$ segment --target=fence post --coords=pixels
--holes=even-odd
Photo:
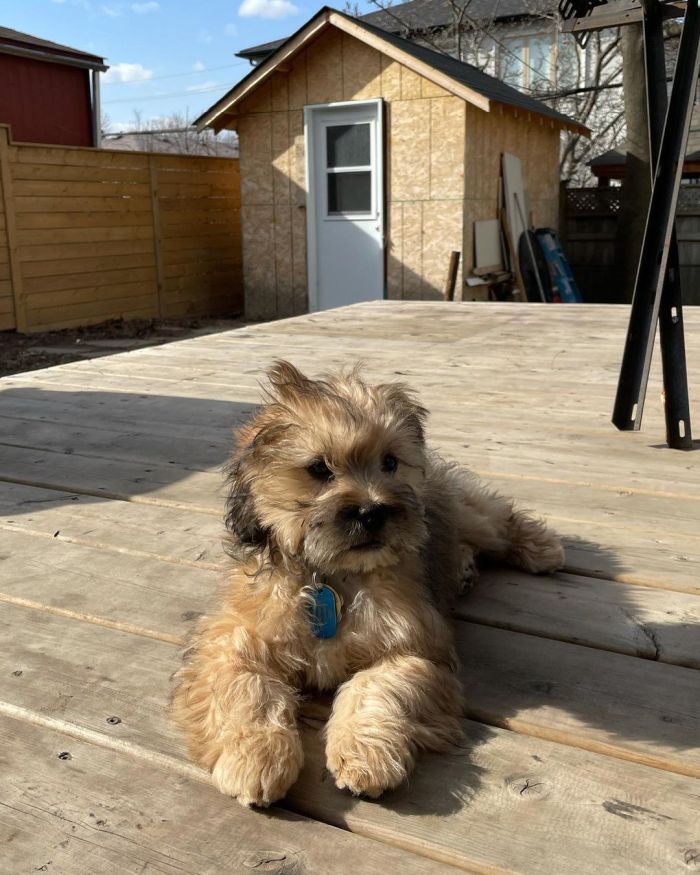
[[[157,279],[157,301],[158,317],[162,319],[165,315],[165,297],[163,255],[163,240],[159,198],[158,177],[157,157],[152,154],[148,157],[149,175],[149,184],[151,199],[154,240],[154,249]]]
[[[26,312],[20,261],[14,199],[12,193],[12,184],[9,159],[9,128],[0,126],[0,177],[2,181],[3,207],[4,211],[11,282],[13,298],[16,330],[25,333],[27,326]]]

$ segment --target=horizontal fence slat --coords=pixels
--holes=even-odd
[[[110,166],[104,167],[46,164],[24,164],[16,163],[12,169],[13,180],[71,181],[75,180],[82,181],[144,183],[148,183],[148,170],[134,167],[124,168]]]
[[[158,281],[164,294],[162,315],[231,315],[242,311],[242,285],[239,164],[238,159],[12,143],[8,137],[7,154],[20,269],[27,312],[27,331],[50,330],[114,318],[151,318],[158,315]],[[7,255],[4,209],[0,209],[0,330],[13,327],[13,290]],[[9,136],[6,126],[0,136]]]

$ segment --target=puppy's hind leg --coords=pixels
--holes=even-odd
[[[532,573],[549,573],[561,568],[564,562],[564,550],[558,537],[541,519],[521,510],[514,509],[512,501],[488,489],[471,476],[463,476],[462,481],[462,497],[459,523],[463,539],[475,550],[503,560]]]

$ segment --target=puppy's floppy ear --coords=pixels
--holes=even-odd
[[[404,384],[400,383],[379,384],[376,388],[380,392],[389,408],[404,422],[406,426],[413,430],[421,443],[425,442],[425,425],[429,412],[419,403],[412,390]]]
[[[236,451],[227,468],[229,491],[226,502],[225,524],[227,528],[244,547],[265,547],[268,542],[268,534],[257,515],[252,488],[253,475],[249,467],[251,452],[250,448],[245,446]]]

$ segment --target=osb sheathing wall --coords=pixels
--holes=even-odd
[[[302,111],[305,105],[383,97],[386,103],[387,166],[387,281],[390,298],[441,297],[451,250],[462,249],[462,218],[465,103],[339,30],[328,30],[294,59],[288,73],[277,73],[241,106],[237,127],[240,137],[241,187],[244,277],[247,314],[253,318],[292,315],[308,310],[306,238],[305,154]]]
[[[495,218],[501,140],[524,159],[527,184],[534,169],[541,175],[558,175],[556,154],[546,172],[538,163],[548,161],[550,144],[558,143],[558,131],[499,113],[494,125],[486,114],[357,40],[334,29],[327,30],[290,62],[286,72],[277,72],[241,104],[235,126],[240,136],[242,242],[246,313],[253,318],[286,317],[308,310],[306,239],[305,147],[303,125],[303,106],[382,97],[386,103],[387,287],[390,298],[425,299],[442,297],[451,251],[466,251],[466,270],[472,267],[473,218]],[[538,182],[534,211],[555,220],[558,178],[551,181],[551,192]],[[532,161],[522,154],[522,144],[528,142]],[[465,189],[465,156],[469,172]],[[461,268],[457,288],[461,289]],[[502,136],[497,125],[504,124]]]

